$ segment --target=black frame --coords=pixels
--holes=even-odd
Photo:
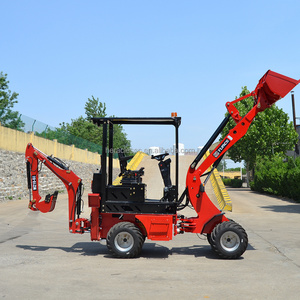
[[[118,124],[123,125],[170,125],[175,127],[175,176],[176,198],[176,202],[166,205],[161,202],[157,203],[153,206],[154,203],[144,203],[141,208],[136,206],[138,205],[135,201],[133,210],[137,212],[148,213],[154,212],[167,213],[176,211],[176,205],[178,201],[179,155],[178,151],[179,139],[179,127],[181,123],[181,117],[170,117],[162,118],[158,117],[140,118],[131,118],[127,117],[125,118],[113,117],[103,118],[92,118],[93,123],[103,127],[102,151],[101,160],[101,174],[100,181],[101,179],[100,189],[101,199],[105,202],[107,198],[107,187],[112,185],[113,173],[113,126]],[[114,207],[116,211],[125,212],[120,207],[125,203],[117,203],[117,200]],[[108,173],[107,170],[107,154],[108,152]],[[109,212],[110,209],[106,210],[103,212]],[[127,206],[131,206],[127,202]],[[172,207],[170,210],[170,204]],[[104,205],[109,208],[109,206]]]

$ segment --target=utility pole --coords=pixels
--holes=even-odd
[[[293,118],[294,127],[296,131],[297,132],[298,132],[297,129],[296,119],[295,106],[294,91],[291,91],[292,106]],[[296,142],[295,149],[295,155],[299,155],[299,148],[298,146],[299,140],[297,144]]]
[[[291,91],[292,107],[293,116],[293,120],[295,131],[297,126],[296,124],[296,120],[295,107],[294,92],[295,91]]]

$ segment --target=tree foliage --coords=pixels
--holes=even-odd
[[[85,109],[86,119],[89,120],[92,118],[97,117],[105,117],[107,116],[106,111],[106,104],[99,101],[99,98],[95,99],[93,95],[92,98],[88,98],[88,100],[85,105]]]
[[[85,117],[83,116],[71,120],[71,123],[64,123],[60,124],[61,127],[54,130],[49,130],[40,134],[41,136],[45,136],[50,139],[57,139],[58,142],[70,145],[73,144],[77,147],[83,149],[87,149],[94,152],[101,152],[102,139],[103,135],[103,128],[96,125],[91,121],[91,118],[96,117],[107,117],[106,108],[106,104],[101,102],[97,97],[97,99],[92,96],[92,98],[88,98],[87,102],[85,104]],[[114,125],[114,139],[113,143],[115,149],[121,148],[125,150],[126,154],[130,152],[131,143],[127,138],[127,136],[123,129],[122,125]]]
[[[7,79],[7,74],[3,74],[3,72],[0,72],[0,119],[1,125],[14,129],[16,129],[20,130],[24,127],[24,123],[21,121],[19,113],[17,111],[13,111],[12,109],[15,104],[18,103],[17,98],[19,94],[15,92],[10,91],[8,86],[9,82]]]
[[[300,202],[300,187],[299,183],[300,179],[300,156],[295,159],[290,157],[284,160],[282,155],[278,154],[269,159],[270,158],[262,157],[258,159],[255,173],[254,180],[251,184],[251,189],[260,192],[267,193],[290,198]]]
[[[228,152],[230,158],[235,162],[240,162],[244,160],[248,169],[254,168],[258,157],[263,156],[269,158],[278,153],[285,154],[287,150],[292,150],[297,141],[297,135],[292,124],[289,120],[289,116],[275,105],[259,113],[256,117],[245,136],[234,145]],[[244,116],[253,106],[253,98],[250,97],[235,104],[236,107],[239,111],[241,116]],[[233,128],[236,124],[231,118],[222,135],[222,140],[228,132],[228,130]],[[249,94],[247,87],[243,87],[240,97]]]

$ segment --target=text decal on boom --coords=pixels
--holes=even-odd
[[[233,138],[229,135],[228,135],[221,145],[219,147],[213,154],[213,155],[216,159],[227,146]]]
[[[37,185],[36,176],[34,175],[32,175],[32,187],[35,192],[37,189]]]

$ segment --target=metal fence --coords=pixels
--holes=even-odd
[[[94,143],[87,140],[71,134],[66,130],[61,129],[63,128],[56,128],[40,121],[24,115],[19,116],[24,124],[24,126],[20,129],[26,133],[33,132],[38,136],[48,139],[54,140],[55,139],[60,143],[67,145],[73,145],[77,148],[82,149],[87,149],[92,152],[96,152],[100,154],[102,153],[102,145]]]

